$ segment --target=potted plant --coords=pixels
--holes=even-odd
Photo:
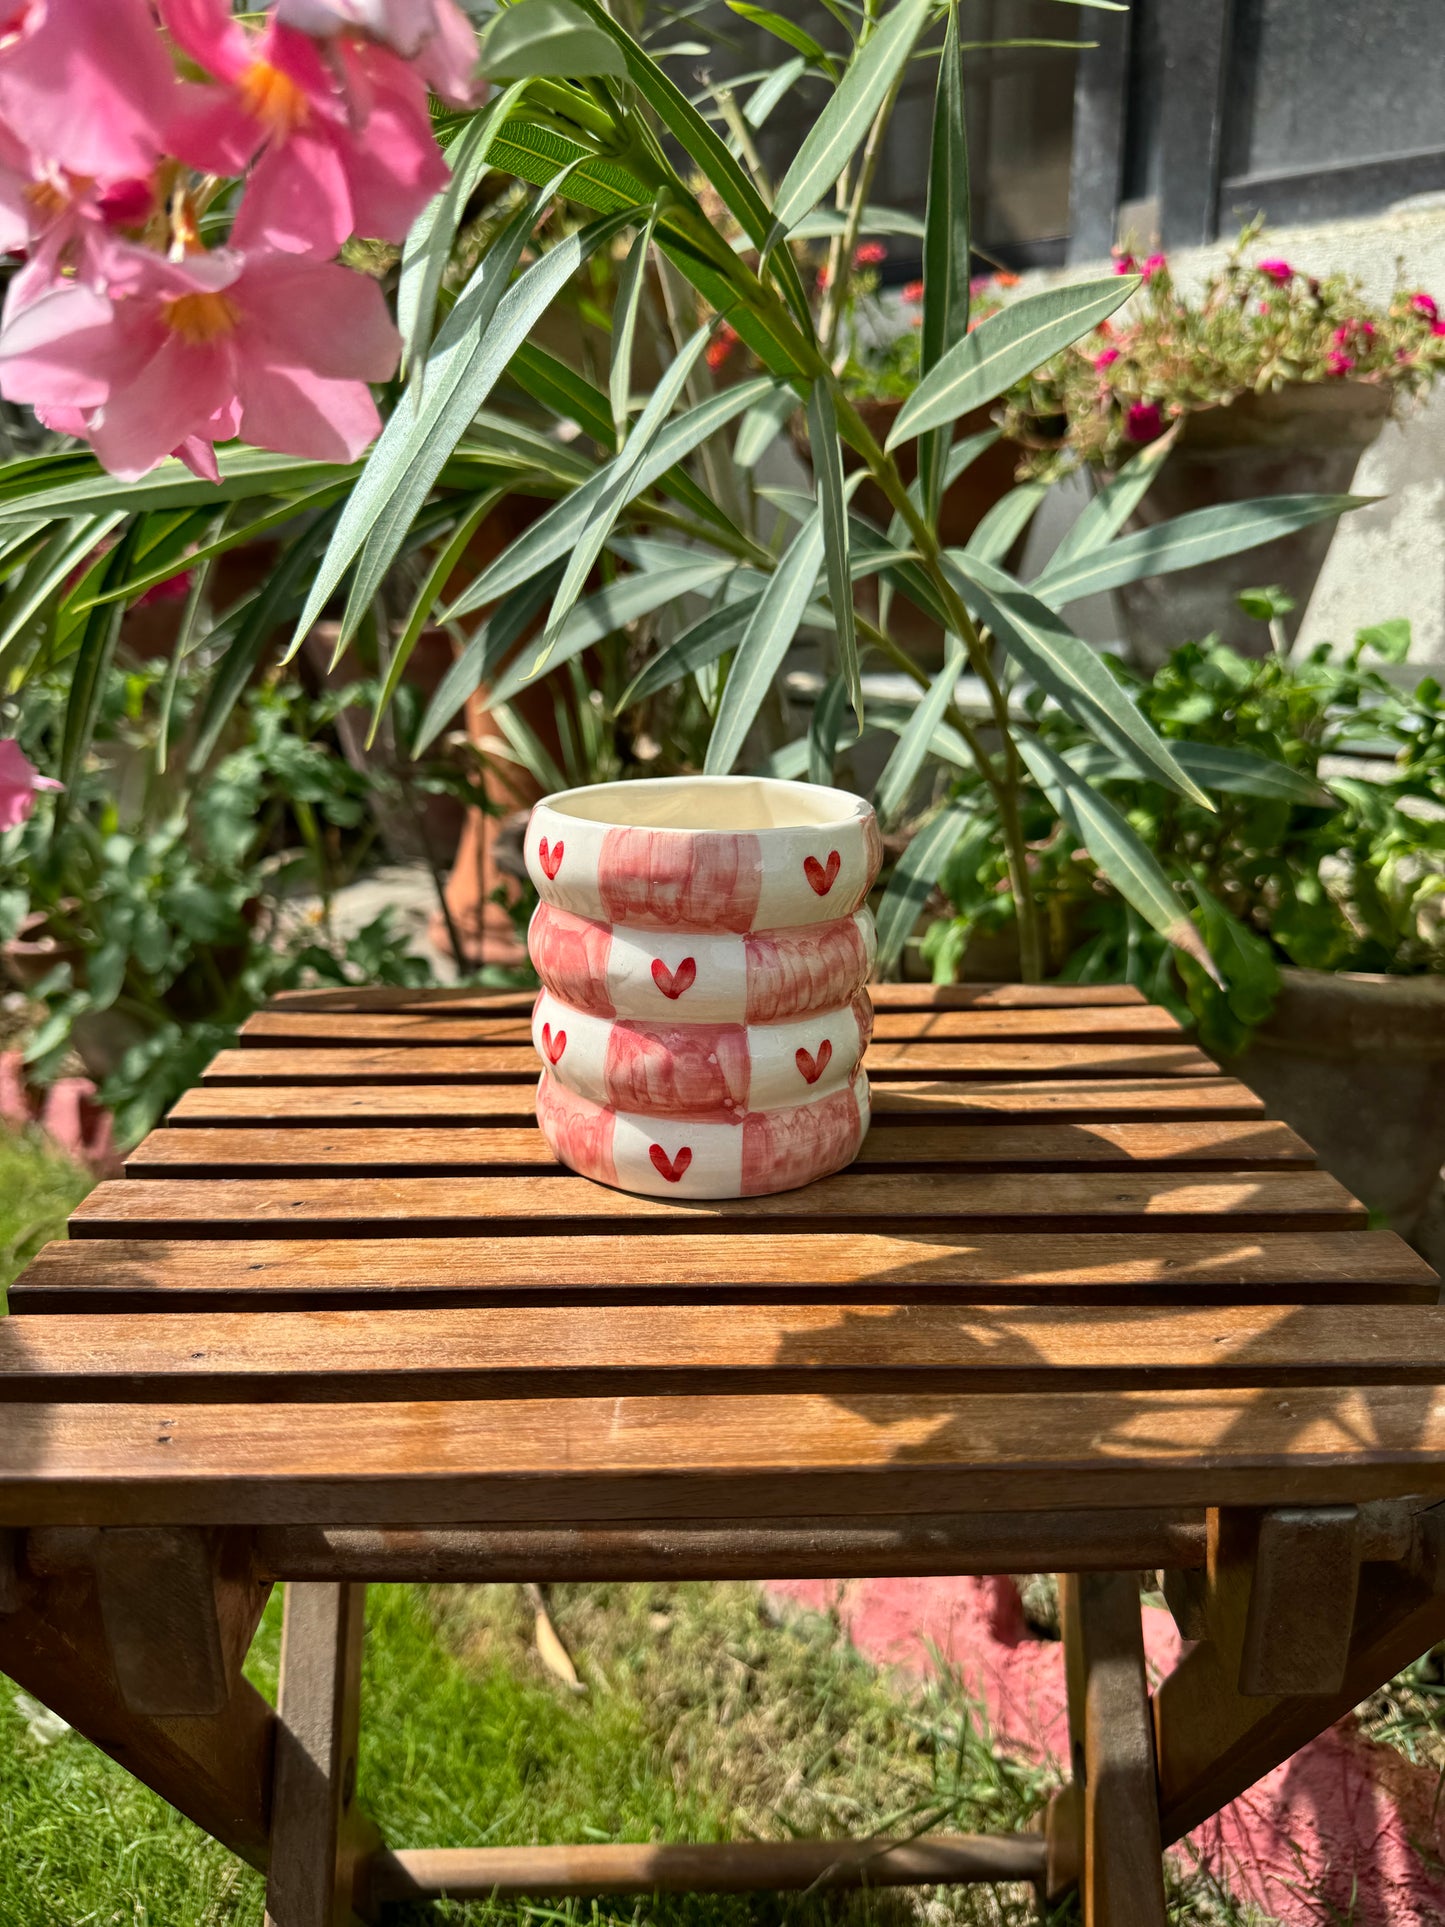
[[[1276,653],[1257,661],[1215,641],[1181,646],[1146,684],[1118,672],[1185,767],[1209,782],[1219,808],[1211,813],[1147,781],[1055,712],[1039,716],[1040,732],[1064,761],[1099,784],[1185,891],[1226,980],[1222,987],[1162,940],[1111,891],[1067,824],[1049,831],[1047,799],[1034,797],[1025,824],[1034,831],[1035,876],[1061,975],[1073,981],[1130,980],[1198,1028],[1201,1041],[1315,1146],[1330,1169],[1406,1235],[1417,1235],[1445,1154],[1445,703],[1432,677],[1406,692],[1383,671],[1408,655],[1409,625],[1393,620],[1362,631],[1347,651],[1323,646],[1298,662]],[[975,966],[978,942],[1012,930],[1012,902],[992,851],[988,800],[965,778],[969,823],[941,873],[946,910],[925,929],[921,951],[940,981]]]
[[[1049,361],[1010,395],[1003,416],[1006,434],[1027,451],[1023,472],[1046,477],[1077,467],[1097,481],[1118,473],[1143,448],[1170,434],[1172,450],[1133,519],[1141,529],[1209,504],[1304,491],[1347,494],[1361,456],[1404,400],[1425,394],[1445,366],[1445,324],[1433,295],[1402,287],[1384,308],[1365,300],[1358,282],[1343,273],[1317,277],[1259,249],[1259,227],[1249,227],[1197,296],[1180,289],[1164,256],[1118,256],[1116,271],[1141,274],[1142,286],[1128,309]],[[1333,530],[1320,523],[1282,539],[1245,562],[1223,557],[1165,592],[1147,581],[1117,589],[1129,640],[1142,664],[1153,665],[1179,641],[1222,623],[1221,638],[1237,648],[1260,647],[1260,634],[1237,609],[1235,595],[1260,580],[1274,580],[1303,608],[1323,564]]]

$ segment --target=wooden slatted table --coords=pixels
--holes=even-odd
[[[855,1168],[794,1194],[717,1205],[629,1198],[559,1170],[534,1124],[526,996],[381,990],[291,994],[251,1019],[242,1034],[16,1284],[0,1332],[0,1667],[268,1876],[268,1916],[280,1927],[329,1927],[419,1896],[1027,1879],[1051,1896],[1080,1881],[1090,1922],[1163,1923],[1160,1852],[1445,1633],[1445,1322],[1436,1275],[1316,1165],[1309,1148],[1133,992],[1119,988],[877,989],[873,1127]],[[1037,1836],[394,1853],[353,1801],[363,1591],[366,1581],[1023,1571],[1061,1572],[1074,1773]],[[1136,1571],[1155,1566],[1193,1650],[1150,1700],[1144,1680]],[[288,1580],[280,1716],[239,1675],[270,1584]]]

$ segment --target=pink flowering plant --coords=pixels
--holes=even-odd
[[[1011,391],[1002,417],[1006,434],[1030,451],[1023,472],[1048,478],[1082,462],[1112,470],[1189,414],[1230,405],[1244,395],[1277,391],[1300,384],[1364,383],[1398,397],[1423,396],[1445,368],[1445,316],[1431,292],[1402,285],[1384,307],[1366,300],[1357,281],[1342,273],[1318,277],[1277,254],[1259,253],[1258,226],[1246,229],[1227,260],[1196,297],[1180,290],[1164,256],[1117,255],[1116,272],[1143,277],[1141,289],[1124,311],[1060,353]]]
[[[830,781],[846,746],[871,729],[891,736],[877,800],[884,820],[919,826],[879,906],[885,964],[893,961],[970,809],[948,772],[963,757],[995,808],[1029,978],[1045,961],[1022,799],[1037,788],[1097,852],[1102,873],[1151,926],[1213,968],[1191,906],[1114,807],[1052,749],[1008,687],[1020,680],[1162,783],[1208,808],[1207,793],[1066,619],[1080,595],[1266,542],[1348,506],[1342,498],[1278,498],[1182,518],[1144,546],[1122,530],[1140,488],[1103,500],[1042,575],[1025,584],[1000,566],[1039,491],[1011,501],[961,549],[939,536],[941,497],[990,436],[957,431],[1054,353],[1096,332],[1160,266],[1026,294],[972,285],[962,26],[949,0],[874,0],[831,11],[830,47],[762,8],[755,21],[789,49],[747,96],[711,85],[691,94],[623,0],[507,0],[477,43],[453,0],[282,0],[246,15],[220,1],[19,0],[0,39],[0,200],[14,265],[0,327],[0,396],[34,412],[30,451],[0,469],[0,664],[22,709],[27,677],[64,671],[72,694],[47,775],[67,786],[50,813],[61,824],[88,759],[103,674],[125,652],[124,613],[155,586],[263,535],[279,547],[262,583],[221,611],[202,597],[188,646],[211,680],[186,772],[202,786],[257,666],[328,628],[337,657],[358,651],[377,676],[373,731],[396,703],[424,628],[444,627],[457,659],[409,737],[421,756],[480,685],[512,759],[555,788],[556,771],[520,707],[538,683],[620,741],[644,742],[660,698],[710,774],[760,766]],[[886,430],[860,408],[870,381],[858,318],[902,226],[872,199],[882,143],[906,79],[924,62],[936,79],[921,278],[906,294],[910,368]],[[812,450],[812,495],[757,487],[759,457],[801,410]],[[779,690],[795,647],[823,665],[823,689],[805,735],[795,737]],[[945,667],[916,661],[889,630],[886,599],[903,596],[945,635]],[[785,101],[802,136],[781,180],[768,178],[752,134]],[[903,713],[864,701],[872,667],[909,677],[920,705]],[[953,688],[966,666],[986,693],[987,729],[959,711]]]

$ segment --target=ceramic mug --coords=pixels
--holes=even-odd
[[[534,1011],[533,1035],[543,1065],[538,1121],[559,1160],[604,1183],[661,1196],[719,1198],[791,1189],[851,1162],[868,1127],[868,1092],[861,1064],[872,1023],[865,985],[876,950],[871,916],[863,905],[881,861],[881,840],[871,806],[849,793],[814,785],[748,777],[684,777],[593,786],[545,798],[532,812],[525,840],[526,865],[542,899],[529,931],[529,952],[545,988]]]

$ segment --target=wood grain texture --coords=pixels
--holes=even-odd
[[[1312,1167],[1313,1152],[1287,1125],[1270,1122],[1204,1120],[1113,1124],[876,1125],[868,1134],[852,1170],[953,1167],[997,1170],[1042,1167],[1069,1169],[1163,1165],[1178,1168],[1244,1170],[1272,1166]],[[128,1177],[240,1177],[281,1172],[299,1176],[373,1173],[482,1175],[523,1170],[556,1174],[560,1167],[538,1129],[525,1127],[261,1128],[170,1126],[155,1129],[124,1161]]]
[[[1040,1081],[1033,1083],[898,1080],[878,1083],[871,1094],[875,1118],[901,1123],[953,1124],[974,1120],[1043,1118],[1090,1123],[1102,1119],[1174,1120],[1263,1118],[1262,1101],[1236,1080],[1214,1076],[1206,1078]],[[535,1080],[501,1085],[445,1083],[307,1085],[301,1083],[205,1084],[182,1095],[169,1115],[174,1123],[205,1126],[253,1124],[314,1126],[369,1122],[455,1128],[479,1124],[528,1127],[535,1124]]]
[[[870,984],[869,992],[878,1007],[913,1009],[956,1008],[1100,1008],[1142,1004],[1146,1001],[1135,987],[1120,984],[1090,985],[982,983],[941,986],[919,983]],[[530,1011],[535,993],[524,991],[483,991],[469,986],[431,987],[372,986],[278,992],[266,1007],[281,1010],[352,1011],[383,1012],[441,1007],[478,1011]]]
[[[247,1047],[309,1046],[318,1048],[395,1046],[466,1047],[517,1045],[531,1050],[530,1015],[461,1013],[452,1008],[389,1013],[358,1013],[263,1010],[252,1015],[241,1028],[241,1041]],[[1168,1012],[1148,1004],[1070,1009],[1056,1006],[1043,1008],[907,1009],[884,1007],[875,1011],[874,1041],[977,1042],[987,1040],[1065,1040],[1092,1042],[1104,1038],[1178,1041],[1182,1028]]]
[[[1157,1174],[1132,1171],[1118,1173],[846,1173],[794,1191],[759,1198],[689,1201],[632,1196],[571,1176],[118,1180],[101,1184],[82,1202],[70,1220],[72,1237],[253,1236],[263,1224],[280,1236],[366,1236],[392,1229],[396,1235],[501,1235],[514,1226],[576,1232],[601,1223],[663,1236],[708,1229],[720,1236],[759,1223],[803,1223],[822,1228],[850,1220],[870,1227],[913,1220],[1026,1225],[1047,1219],[1055,1229],[1101,1227],[1120,1220],[1221,1229],[1343,1229],[1364,1226],[1365,1210],[1328,1174],[1313,1170],[1235,1174]]]
[[[1063,1072],[1080,1077],[1206,1077],[1219,1074],[1211,1059],[1188,1044],[1054,1042],[882,1043],[871,1045],[865,1062],[870,1077],[1040,1077],[1057,1081]],[[348,1081],[371,1083],[510,1083],[532,1075],[537,1061],[528,1047],[498,1045],[467,1048],[359,1045],[348,1048],[239,1048],[221,1051],[202,1074],[205,1084],[267,1082],[336,1084]]]
[[[926,1511],[1041,1511],[1060,1506],[1345,1504],[1407,1492],[1445,1497],[1445,1391],[1434,1387],[1324,1388],[1039,1394],[660,1397],[301,1404],[152,1403],[9,1405],[0,1493],[0,1525],[115,1523],[329,1523],[338,1525],[526,1523]]]
[[[1138,1229],[1086,1234],[971,1235],[922,1227],[907,1235],[797,1231],[621,1241],[614,1235],[378,1239],[294,1238],[68,1240],[46,1246],[9,1293],[12,1313],[281,1308],[495,1303],[537,1306],[548,1303],[744,1301],[753,1298],[832,1303],[905,1301],[1086,1303],[1307,1301],[1435,1303],[1440,1283],[1432,1269],[1393,1233],[1371,1231],[1322,1234],[1160,1233]]]
[[[1203,1309],[905,1305],[840,1308],[782,1304],[673,1307],[599,1305],[585,1321],[568,1308],[541,1306],[452,1309],[272,1311],[264,1320],[247,1313],[139,1313],[125,1316],[67,1315],[0,1320],[0,1402],[21,1398],[244,1397],[365,1398],[547,1395],[658,1390],[897,1389],[1015,1389],[1068,1391],[1162,1384],[1240,1386],[1354,1383],[1445,1383],[1445,1308],[1437,1306],[1244,1306]]]

